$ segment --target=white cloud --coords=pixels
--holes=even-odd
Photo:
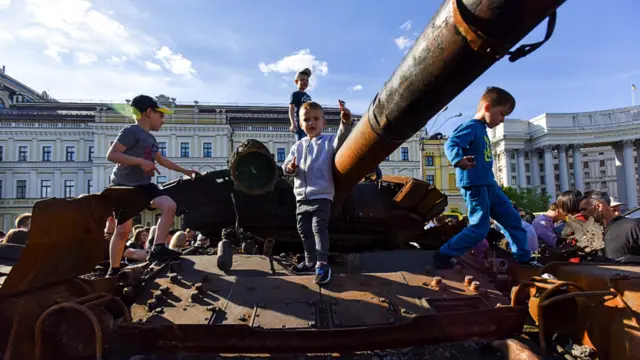
[[[405,31],[409,31],[410,30],[412,26],[412,21],[410,20],[408,20],[400,26],[400,30],[401,29]]]
[[[363,86],[361,85],[356,85],[352,87],[351,91],[361,91],[363,88]]]
[[[181,54],[177,53],[173,53],[167,46],[164,46],[158,50],[155,50],[156,54],[154,57],[160,60],[166,68],[175,74],[182,75],[189,78],[196,74],[196,72],[192,66],[192,62],[186,58]]]
[[[310,80],[309,88],[312,89],[315,87],[317,76],[326,76],[328,73],[328,63],[325,61],[321,61],[316,59],[315,55],[311,54],[310,49],[303,49],[291,55],[286,56],[276,62],[267,64],[262,62],[259,65],[260,71],[267,75],[272,72],[283,74],[295,74],[308,67],[312,72],[312,76]]]
[[[43,53],[52,58],[58,62],[62,60],[60,56],[61,53],[69,53],[69,50],[61,47],[57,46],[50,45]]]
[[[0,0],[0,10],[8,8],[10,6],[11,0]]]
[[[413,42],[413,41],[406,37],[406,36],[403,36],[396,38],[394,41],[398,48],[402,50],[403,49],[411,46]]]
[[[97,56],[95,54],[89,53],[80,52],[76,52],[75,54],[76,60],[79,64],[90,64],[98,60]]]
[[[121,57],[115,56],[111,56],[111,58],[107,60],[108,62],[113,64],[115,65],[120,64],[124,62],[128,59],[126,56],[119,56]]]
[[[145,61],[144,64],[145,68],[151,71],[162,71],[162,69],[160,65],[156,63],[149,61]]]
[[[0,31],[0,41],[11,41],[13,40],[13,36],[9,33],[5,31],[1,30]]]

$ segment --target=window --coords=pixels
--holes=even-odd
[[[591,188],[591,184],[589,183],[585,183],[585,190],[590,190]]]
[[[544,165],[542,164],[540,164],[539,167],[540,172],[544,172]]]
[[[4,181],[0,180],[0,199],[3,198],[3,182]]]
[[[586,160],[584,163],[583,161],[583,169],[589,169],[589,164]]]
[[[538,153],[538,156],[540,160],[543,160],[544,158],[544,154],[545,153],[542,152]]]
[[[529,152],[525,152],[525,160],[529,160]]]
[[[75,196],[75,180],[65,180],[64,183],[64,197],[67,198],[71,198]]]
[[[282,162],[285,161],[285,148],[277,148],[277,160],[278,162]]]
[[[141,225],[142,223],[142,218],[141,214],[138,214],[133,217],[133,225]]]
[[[90,179],[88,180],[87,181],[87,193],[91,194],[93,191],[93,184],[91,179]]]
[[[600,163],[600,167],[604,167],[605,165],[605,160],[600,160],[599,165]]]
[[[435,176],[433,175],[426,175],[426,182],[430,184],[435,185]]]
[[[516,172],[516,165],[514,164],[510,164],[511,173],[512,172]]]
[[[207,142],[203,143],[203,157],[212,157],[212,143],[210,142]]]
[[[559,174],[555,174],[555,176],[554,177],[556,182],[560,180],[559,178]]]
[[[555,171],[559,171],[559,165],[558,164],[554,164],[554,169]]]
[[[43,146],[42,151],[42,161],[51,161],[52,147],[53,146],[46,145],[48,146]]]
[[[16,183],[16,198],[19,199],[25,199],[26,197],[26,186],[27,188],[26,180],[17,180]]]
[[[606,170],[601,170],[600,172],[600,176],[602,177],[606,177]]]
[[[526,176],[526,185],[531,185],[531,178],[530,176]]]
[[[517,180],[515,176],[512,176],[511,180],[511,184],[512,186],[516,186],[517,184]]]
[[[530,166],[529,164],[525,164],[525,172],[530,172]]]
[[[409,161],[409,151],[408,147],[402,147],[401,150],[401,160],[404,161]]]
[[[65,160],[68,161],[75,161],[75,147],[73,146],[67,146],[65,152]]]
[[[51,180],[41,180],[40,194],[40,198],[47,198],[51,197]]]
[[[159,142],[158,145],[158,150],[161,154],[162,156],[166,157],[167,155],[167,143],[165,142]]]
[[[89,146],[88,151],[88,161],[93,161],[94,148],[93,146]]]
[[[189,157],[190,151],[189,145],[191,145],[187,142],[181,142],[180,145],[180,151],[181,149],[180,155],[182,157]]]
[[[18,149],[18,161],[27,161],[27,146],[19,146]]]
[[[158,186],[159,186],[167,182],[168,180],[167,176],[157,176],[156,181]]]
[[[4,161],[3,160],[4,147],[2,146],[0,146],[0,161]]]
[[[510,159],[515,160],[515,152],[511,151],[510,154]]]
[[[602,181],[600,184],[600,188],[602,189],[606,189],[607,187],[607,185],[605,181]]]
[[[425,159],[425,166],[434,166],[434,157],[432,156],[426,156]]]
[[[544,176],[540,176],[540,182],[541,184],[545,184],[545,178]]]
[[[589,179],[590,177],[590,173],[588,172],[584,172],[584,177],[585,179]]]

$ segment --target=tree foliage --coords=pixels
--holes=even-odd
[[[509,187],[502,187],[503,190],[509,199],[515,203],[518,207],[531,212],[542,212],[547,211],[550,197],[546,192],[531,188],[526,188],[520,189]]]

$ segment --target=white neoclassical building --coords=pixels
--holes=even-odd
[[[628,209],[638,205],[637,162],[637,155],[640,151],[640,113],[640,106],[630,107],[590,112],[576,113],[546,113],[529,120],[519,120],[509,119],[499,126],[489,130],[494,156],[494,173],[501,184],[519,188],[532,187],[543,189],[552,196],[552,202],[559,192],[571,189],[604,191],[626,203]]]
[[[101,192],[108,185],[109,177],[114,165],[106,160],[105,154],[121,128],[133,120],[114,109],[126,108],[125,100],[120,104],[59,102],[44,94],[40,94],[0,72],[0,230],[7,231],[19,214],[30,211],[36,200],[49,197],[74,197],[80,194]],[[195,102],[181,103],[165,96],[158,96],[161,102],[174,109],[175,114],[166,116],[163,128],[155,134],[161,151],[170,159],[184,167],[204,172],[226,168],[228,155],[244,140],[250,138],[262,141],[270,149],[279,165],[283,162],[295,139],[289,131],[288,106],[233,106]],[[421,178],[420,134],[416,134],[379,166],[384,173]],[[326,110],[328,133],[336,132],[339,114],[335,107]],[[161,173],[152,180],[160,184],[177,178],[180,174],[160,167]],[[155,223],[155,214],[145,212],[136,221],[144,224]]]

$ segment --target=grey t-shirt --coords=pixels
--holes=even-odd
[[[127,147],[123,154],[135,157],[142,158],[149,161],[154,162],[158,147],[155,137],[137,124],[133,124],[122,129],[118,135],[115,141]],[[132,166],[116,164],[110,178],[111,185],[132,186],[147,184],[151,182],[152,175],[146,175],[140,166]]]

